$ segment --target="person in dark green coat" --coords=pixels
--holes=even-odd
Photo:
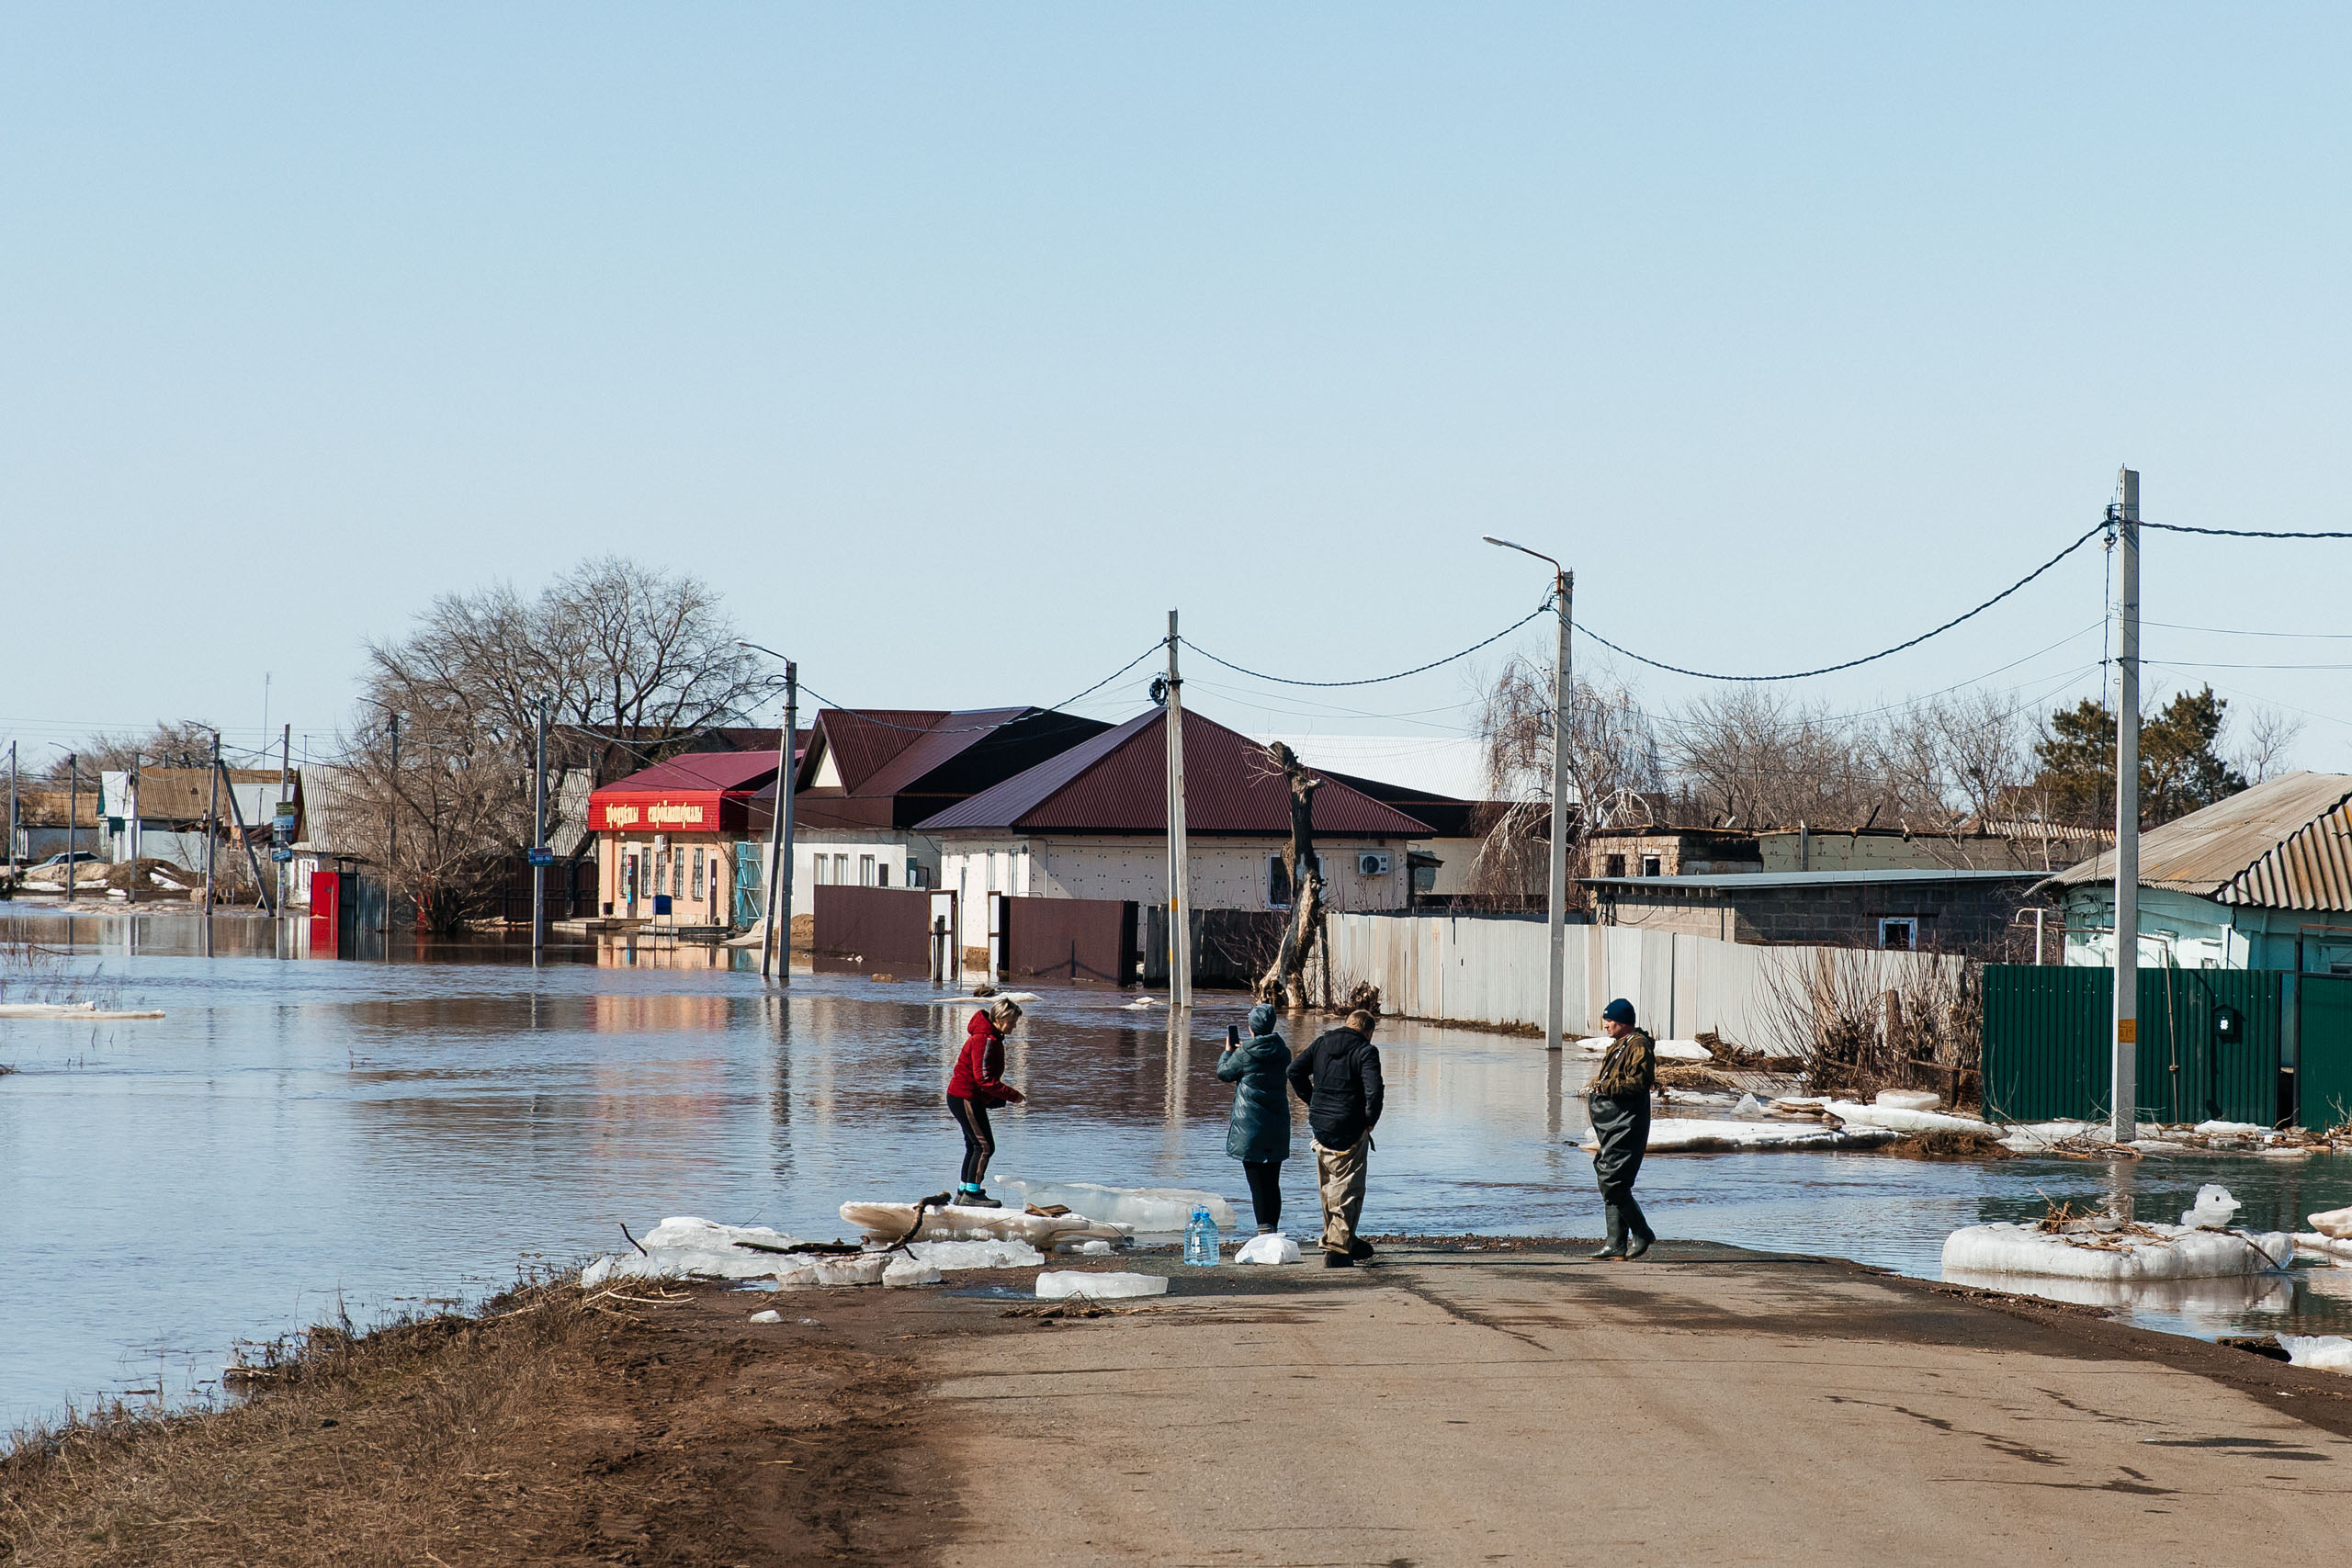
[[[1241,1161],[1251,1196],[1259,1235],[1273,1234],[1278,1228],[1281,1211],[1280,1168],[1290,1153],[1291,1116],[1285,1087],[1292,1054],[1282,1035],[1274,1032],[1275,1008],[1260,1003],[1249,1013],[1250,1039],[1241,1039],[1236,1028],[1228,1025],[1228,1044],[1216,1066],[1218,1079],[1237,1085],[1230,1118],[1227,1154]]]
[[[1603,1011],[1603,1031],[1612,1039],[1593,1081],[1589,1099],[1589,1117],[1599,1146],[1593,1164],[1604,1206],[1607,1240],[1592,1256],[1599,1260],[1626,1260],[1643,1256],[1657,1239],[1632,1192],[1645,1156],[1651,1118],[1651,1093],[1655,1084],[1655,1046],[1650,1035],[1638,1028],[1633,1005],[1623,998],[1612,1000]]]

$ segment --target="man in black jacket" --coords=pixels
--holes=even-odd
[[[1360,1010],[1350,1014],[1344,1026],[1325,1032],[1293,1063],[1288,1075],[1293,1090],[1308,1107],[1325,1223],[1323,1239],[1326,1268],[1347,1268],[1373,1255],[1373,1247],[1355,1236],[1365,1194],[1372,1132],[1383,1111],[1384,1090],[1379,1053],[1370,1041],[1377,1021],[1372,1013]]]

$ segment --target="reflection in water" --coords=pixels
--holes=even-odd
[[[941,1096],[973,1005],[922,986],[797,974],[787,992],[704,951],[570,944],[533,970],[526,943],[396,945],[393,962],[295,961],[266,919],[216,919],[220,958],[202,960],[198,920],[10,916],[0,930],[73,950],[91,988],[170,1016],[123,1025],[0,1022],[0,1247],[16,1290],[0,1349],[0,1423],[158,1375],[180,1392],[216,1374],[232,1340],[304,1325],[345,1301],[356,1315],[503,1283],[519,1258],[560,1262],[618,1245],[618,1224],[693,1213],[831,1238],[845,1198],[909,1199],[952,1185],[961,1145]],[[2277,1230],[2352,1200],[2352,1159],[1929,1164],[1860,1154],[1661,1156],[1644,1168],[1643,1201],[1662,1234],[1845,1257],[1932,1277],[1948,1231],[1978,1221],[2038,1217],[2047,1199],[2103,1205],[2128,1190],[2144,1216],[2169,1218],[2215,1179],[2245,1201],[2245,1224]],[[1580,1095],[1592,1064],[1522,1039],[1391,1021],[1378,1037],[1389,1089],[1365,1213],[1371,1229],[1597,1234]],[[1011,1034],[1007,1072],[1034,1100],[997,1116],[1001,1176],[1244,1191],[1224,1138],[1232,1089],[1213,1077],[1227,1023],[1243,1021],[1247,998],[1207,995],[1186,1019],[1123,1010],[1120,991],[1046,990]],[[2203,1332],[2352,1326],[2352,1271],[2296,1271],[2288,1296],[2136,1298],[2134,1320]],[[1294,1152],[1283,1177],[1286,1228],[1311,1234],[1317,1213],[1305,1118],[1294,1104]],[[1301,1049],[1323,1021],[1293,1017],[1283,1031]]]

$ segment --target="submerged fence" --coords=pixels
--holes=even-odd
[[[1937,954],[1736,943],[1696,935],[1592,925],[1566,927],[1566,1014],[1571,1029],[1596,1030],[1601,1009],[1615,996],[1633,1001],[1645,1027],[1658,1038],[1689,1038],[1704,1030],[1770,1054],[1804,1054],[1808,1042],[1791,1037],[1784,999],[1811,990],[1832,967],[1862,964],[1883,974],[1883,988],[1899,988],[1922,968],[1961,968],[1965,960]],[[1547,928],[1542,918],[1332,914],[1327,924],[1335,993],[1364,980],[1381,987],[1384,1010],[1391,1015],[1540,1031],[1548,966]]]

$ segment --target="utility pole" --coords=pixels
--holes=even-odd
[[[1166,815],[1169,846],[1169,884],[1168,925],[1170,1007],[1188,1008],[1193,1002],[1192,957],[1189,937],[1189,878],[1182,747],[1178,612],[1172,608],[1168,615],[1165,728],[1167,795]]]
[[[393,873],[396,861],[397,842],[399,714],[393,711],[390,715],[390,764],[388,795],[388,834],[382,893],[383,897],[382,931],[387,940],[385,955],[389,959],[389,939],[392,927]]]
[[[1564,1046],[1566,971],[1565,933],[1567,907],[1571,716],[1574,696],[1571,646],[1573,573],[1552,558],[1522,545],[1489,536],[1483,542],[1532,556],[1554,566],[1557,625],[1555,678],[1552,709],[1553,746],[1547,898],[1549,931],[1544,1038],[1547,1050],[1560,1050]]]
[[[282,918],[286,910],[289,882],[290,860],[277,859],[279,847],[275,830],[277,814],[273,813],[273,863],[276,869],[277,888],[277,911]],[[278,806],[281,809],[290,802],[290,722],[283,725],[281,736],[281,761]],[[284,846],[289,854],[292,840],[290,832]]]
[[[542,852],[547,848],[547,803],[546,780],[548,704],[544,696],[538,701],[536,742],[533,836],[531,852],[533,896],[531,952],[535,967],[542,961],[546,926],[546,867],[541,862]]]
[[[772,810],[771,833],[762,951],[762,974],[764,980],[774,975],[778,984],[789,987],[789,945],[793,895],[794,787],[797,783],[794,747],[797,726],[797,662],[785,660],[785,705],[778,742],[775,806]]]
[[[269,892],[264,881],[257,855],[253,845],[248,827],[242,815],[242,807],[235,795],[233,781],[227,780],[225,767],[216,755],[215,767],[222,781],[228,784],[228,795],[232,820],[237,829],[255,886],[256,898],[274,918],[277,912],[276,908],[269,901]]]
[[[76,753],[69,751],[67,755],[69,773],[69,807],[67,827],[66,879],[66,901],[70,908],[75,897],[76,852],[78,848],[78,773]]]
[[[17,743],[12,739],[9,750],[9,794],[7,858],[9,877],[13,880],[18,853],[19,835],[19,806]]]
[[[219,802],[220,738],[216,730],[212,736],[209,803],[205,821],[206,839],[204,863],[203,908],[209,950],[210,925],[215,898],[215,859]]]
[[[2115,511],[2117,539],[2120,550],[2117,735],[2117,789],[2114,902],[2116,945],[2114,974],[2112,1065],[2112,1136],[2119,1145],[2136,1139],[2137,886],[2139,868],[2140,636],[2139,473],[2125,468],[2120,474],[2120,501]]]

